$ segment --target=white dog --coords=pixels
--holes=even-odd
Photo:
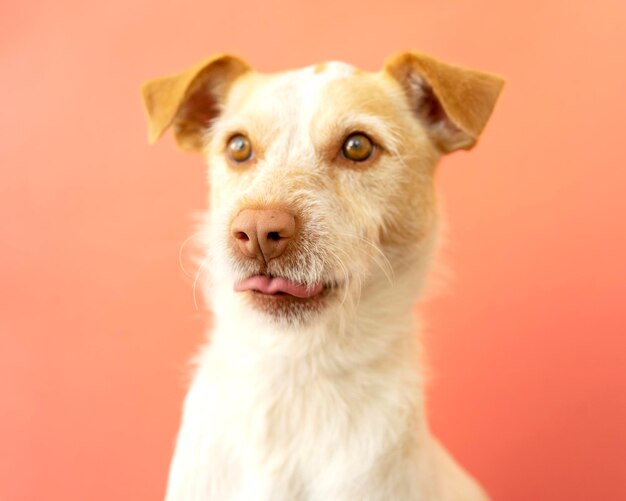
[[[186,400],[166,496],[167,501],[343,501],[388,500],[451,501],[488,499],[480,487],[455,462],[429,432],[424,409],[419,352],[413,306],[421,292],[437,239],[437,217],[432,178],[441,154],[473,146],[489,118],[503,83],[495,76],[447,64],[413,51],[390,59],[379,73],[365,72],[343,63],[333,62],[276,74],[260,74],[236,57],[220,55],[178,75],[149,81],[142,90],[153,142],[171,125],[181,147],[202,152],[208,163],[211,190],[206,249],[211,282],[206,291],[216,316],[211,342],[199,355],[197,370]]]

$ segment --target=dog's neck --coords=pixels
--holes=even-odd
[[[243,298],[225,287],[212,287],[212,304],[215,314],[211,341],[196,359],[198,369],[191,394],[204,395],[196,411],[202,416],[209,415],[210,402],[219,402],[223,414],[231,419],[243,415],[252,428],[248,430],[256,447],[270,447],[275,434],[295,440],[304,433],[309,437],[324,436],[341,424],[347,433],[356,426],[366,428],[368,435],[379,436],[380,454],[384,454],[388,438],[380,437],[390,431],[401,442],[425,437],[428,428],[422,395],[422,369],[414,306],[423,286],[430,257],[407,264],[403,253],[398,261],[391,260],[395,273],[390,277],[376,271],[368,278],[356,299],[322,312],[319,321],[310,324],[285,326],[252,309]]]
[[[430,248],[421,254],[422,259],[409,263],[396,262],[392,277],[380,270],[375,270],[356,295],[352,295],[342,304],[334,307],[332,311],[323,312],[319,321],[308,324],[286,324],[266,317],[254,311],[231,292],[225,290],[213,295],[215,322],[209,351],[214,352],[213,360],[221,358],[229,360],[238,373],[249,371],[265,375],[273,374],[287,384],[292,378],[297,383],[309,377],[337,377],[340,373],[365,374],[393,372],[409,365],[414,373],[419,374],[419,346],[414,307],[423,287],[431,255]]]

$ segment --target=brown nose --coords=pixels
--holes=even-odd
[[[257,210],[247,209],[240,212],[234,219],[231,225],[231,234],[235,240],[238,248],[243,255],[267,262],[283,254],[295,232],[295,217],[285,211],[277,209],[267,209]]]

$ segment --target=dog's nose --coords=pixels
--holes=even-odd
[[[294,216],[284,210],[276,209],[245,209],[235,217],[231,225],[231,234],[234,239],[239,250],[245,256],[262,260],[266,262],[283,254],[295,232],[296,225]]]

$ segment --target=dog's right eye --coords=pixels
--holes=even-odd
[[[232,160],[238,163],[244,162],[250,159],[252,155],[252,147],[249,139],[245,136],[241,134],[237,134],[230,139],[228,143],[227,148],[228,154]]]

